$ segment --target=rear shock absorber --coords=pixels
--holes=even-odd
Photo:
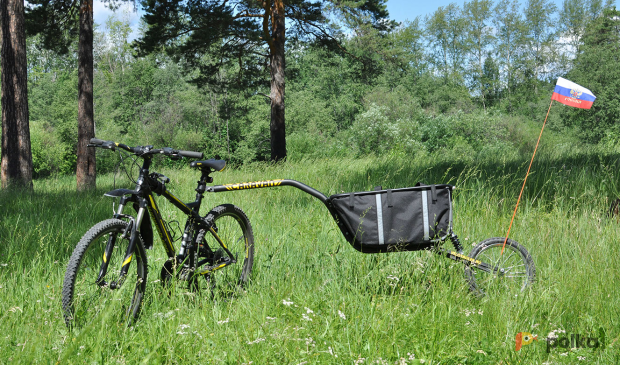
[[[455,249],[458,253],[463,254],[463,246],[462,246],[458,237],[455,233],[451,233],[450,238],[451,241]]]

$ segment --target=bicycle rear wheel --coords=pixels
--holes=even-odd
[[[138,315],[145,290],[148,269],[146,255],[142,240],[139,235],[136,245],[124,283],[118,288],[112,289],[110,283],[118,282],[120,271],[129,242],[129,238],[122,238],[128,223],[118,219],[108,219],[93,226],[81,239],[75,249],[69,261],[64,280],[62,294],[62,302],[65,321],[68,327],[80,327],[92,321],[101,313],[111,313],[113,322],[128,324]],[[104,259],[108,264],[106,274],[97,282]],[[113,250],[111,256],[104,255],[106,246],[113,241]]]
[[[514,295],[524,291],[530,285],[535,281],[535,267],[531,256],[527,250],[514,240],[508,239],[503,254],[502,253],[505,238],[501,237],[495,237],[480,242],[471,252],[470,257],[481,261],[487,263],[490,267],[488,272],[469,266],[465,267],[465,275],[470,287],[471,291],[478,296],[490,295],[495,296],[510,294],[508,295]]]
[[[214,208],[206,215],[206,220],[213,223],[212,229],[200,231],[197,236],[198,247],[201,258],[197,266],[196,274],[190,284],[193,289],[198,289],[200,283],[211,290],[213,296],[230,297],[242,290],[249,280],[253,265],[254,247],[254,240],[252,228],[249,220],[245,214],[240,208],[230,204],[224,204]],[[233,255],[230,257],[224,247]],[[205,280],[201,280],[197,276],[203,276]]]

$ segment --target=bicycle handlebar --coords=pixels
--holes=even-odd
[[[124,144],[111,141],[107,141],[95,138],[92,138],[89,142],[89,147],[100,147],[114,150],[118,147],[135,154],[141,156],[159,154],[164,154],[164,155],[172,158],[179,157],[183,157],[200,159],[204,156],[202,152],[175,150],[169,147],[165,147],[160,149],[153,149],[153,146],[143,146],[131,147]]]
[[[204,155],[203,154],[202,152],[187,151],[179,150],[178,153],[179,155],[190,158],[202,159]]]

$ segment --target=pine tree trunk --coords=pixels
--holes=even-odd
[[[0,0],[0,21],[2,45],[1,50],[1,67],[2,71],[1,82],[2,130],[2,149],[1,174],[2,188],[21,188],[32,189],[32,173],[33,167],[30,140],[27,83],[27,73],[24,0]]]
[[[275,0],[272,12],[272,30],[273,50],[270,56],[271,78],[271,121],[270,125],[271,145],[271,160],[276,161],[286,159],[285,120],[285,54],[284,50],[285,38],[285,20],[283,0]]]
[[[76,174],[78,191],[93,189],[96,187],[95,152],[94,148],[88,148],[87,146],[91,138],[95,137],[94,128],[93,87],[93,0],[83,0],[80,7],[79,26],[78,73],[78,137]]]

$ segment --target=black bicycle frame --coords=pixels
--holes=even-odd
[[[149,170],[151,162],[151,156],[143,156],[144,162],[139,175],[135,190],[123,189],[117,189],[104,194],[113,197],[121,197],[118,210],[113,217],[119,219],[129,219],[128,229],[122,234],[125,236],[130,233],[130,239],[121,268],[118,282],[110,283],[112,289],[121,286],[126,276],[133,257],[139,232],[151,232],[142,235],[152,237],[152,230],[150,223],[154,224],[169,259],[174,259],[177,255],[170,232],[165,225],[159,208],[154,198],[153,192],[162,196],[178,209],[188,216],[184,229],[179,256],[185,257],[187,250],[191,252],[196,251],[193,245],[196,229],[203,228],[212,232],[215,239],[229,256],[233,256],[224,243],[218,236],[209,222],[205,222],[199,213],[204,193],[207,189],[206,184],[211,181],[209,169],[202,169],[202,173],[196,189],[196,199],[190,203],[185,203],[166,189],[166,185],[150,174]],[[116,236],[110,235],[105,251],[97,283],[104,286],[103,277],[107,274],[108,260],[114,248]],[[125,207],[129,202],[133,202],[137,212],[136,218],[122,213]],[[196,255],[189,255],[188,267],[193,267],[197,261]],[[149,223],[143,227],[145,216]],[[147,242],[147,247],[152,246],[152,242]],[[233,259],[229,264],[235,263]],[[212,270],[209,270],[201,274],[207,273]]]

